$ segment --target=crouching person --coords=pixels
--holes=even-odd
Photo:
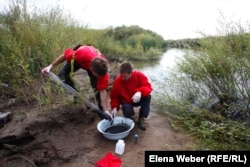
[[[132,64],[128,62],[125,62],[120,65],[119,74],[114,80],[112,88],[110,92],[110,97],[111,101],[110,102],[112,110],[111,114],[116,116],[117,111],[121,108],[124,116],[130,118],[135,115],[134,108],[135,107],[140,107],[138,121],[138,127],[143,130],[146,130],[144,119],[148,117],[150,111],[151,93],[153,89],[151,84],[147,76],[141,72],[137,70],[133,70],[133,68]]]

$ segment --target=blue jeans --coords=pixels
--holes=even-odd
[[[147,118],[149,114],[150,110],[150,107],[151,95],[141,98],[141,100],[137,103],[127,104],[129,103],[123,103],[122,106],[122,111],[124,116],[126,117],[130,117],[134,115],[135,114],[133,106],[134,107],[139,107],[140,105],[139,116],[140,117]]]

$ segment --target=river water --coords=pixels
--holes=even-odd
[[[169,78],[169,73],[174,69],[176,64],[178,61],[185,53],[183,50],[177,49],[169,49],[162,55],[160,60],[157,62],[133,62],[135,70],[136,69],[138,69],[143,72],[149,77],[152,84],[153,88],[155,92],[159,91],[163,91],[161,86],[162,84],[166,84],[167,78],[168,76]],[[168,88],[164,89],[164,93],[165,92],[169,91],[166,89]]]

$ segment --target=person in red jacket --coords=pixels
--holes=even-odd
[[[120,73],[115,79],[112,88],[110,92],[110,104],[112,109],[111,114],[115,116],[117,112],[120,108],[120,104],[124,116],[130,118],[135,114],[133,107],[136,106],[134,107],[140,106],[138,122],[139,129],[146,130],[144,119],[148,117],[150,110],[151,93],[153,89],[151,84],[147,76],[141,72],[137,70],[133,70],[133,68],[132,64],[128,62],[125,62],[120,65]]]
[[[90,79],[90,83],[92,87],[96,92],[95,93],[98,104],[99,109],[103,111],[107,114],[112,118],[111,114],[108,110],[108,97],[107,88],[109,84],[108,66],[108,62],[104,56],[99,50],[94,47],[90,45],[77,45],[74,49],[69,48],[67,49],[48,66],[42,69],[42,73],[47,74],[54,68],[60,64],[60,63],[65,62],[59,73],[59,77],[66,83],[76,90],[75,85],[72,79],[73,73],[81,68],[87,71],[88,75]],[[100,118],[103,116],[99,114]]]

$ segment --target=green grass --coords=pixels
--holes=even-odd
[[[158,93],[155,102],[160,109],[167,114],[171,121],[173,128],[185,131],[198,140],[202,150],[250,150],[250,112],[249,108],[250,100],[250,91],[249,87],[250,77],[250,36],[241,25],[230,22],[224,22],[226,29],[221,29],[222,35],[214,37],[205,37],[199,40],[199,44],[193,48],[186,49],[186,54],[179,61],[176,68],[172,70],[169,76],[165,79],[165,84],[161,85],[162,89],[171,89],[171,95]]]
[[[54,95],[49,94],[60,94],[59,89],[53,89],[49,86],[46,87],[48,81],[45,76],[41,74],[41,69],[47,66],[56,58],[63,53],[66,48],[72,48],[78,44],[92,44],[102,52],[109,60],[122,61],[131,59],[142,60],[147,60],[158,59],[163,51],[162,46],[163,38],[153,32],[145,30],[137,26],[114,28],[109,28],[100,30],[90,29],[86,26],[80,26],[78,22],[68,13],[64,9],[59,6],[42,10],[37,8],[27,10],[26,0],[19,1],[10,1],[9,6],[4,12],[0,13],[0,68],[3,69],[0,75],[0,83],[5,83],[9,85],[8,89],[4,89],[0,86],[0,93],[5,97],[14,97],[17,101],[21,101],[26,103],[30,101],[35,101],[45,103],[50,103]],[[116,39],[116,35],[122,35],[123,39]],[[53,71],[57,73],[60,68],[60,66]]]

